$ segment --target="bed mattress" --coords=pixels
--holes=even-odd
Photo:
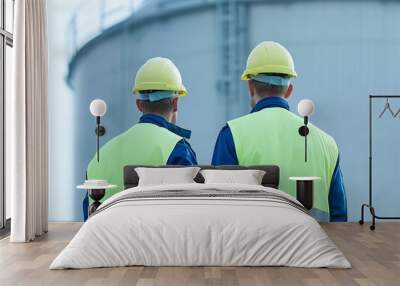
[[[316,220],[309,216],[306,209],[295,199],[281,191],[263,186],[228,184],[194,184],[187,184],[137,187],[126,190],[106,200],[81,228],[72,240],[51,264],[50,269],[109,267],[136,265],[153,266],[277,266],[351,268],[350,263],[322,229]]]

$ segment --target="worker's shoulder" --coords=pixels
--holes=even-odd
[[[232,119],[227,121],[227,125],[224,127],[228,126],[233,123],[234,124],[245,120],[251,118],[253,113],[250,113],[245,115]]]
[[[183,137],[175,133],[164,127],[151,123],[138,123],[129,130],[127,132],[128,137],[130,133],[134,133],[136,132],[141,134],[141,136],[161,137],[166,139],[169,138],[173,140],[179,140],[183,139]]]
[[[337,145],[335,139],[329,134],[323,130],[311,123],[309,125],[310,131],[316,133],[320,139],[320,140],[324,141],[325,144],[330,144],[335,147],[337,148]]]
[[[227,126],[230,126],[232,124],[247,123],[247,122],[252,120],[260,116],[261,114],[261,112],[259,111],[257,112],[253,112],[227,121]]]
[[[115,148],[119,148],[119,144],[126,138],[129,133],[129,131],[134,127],[132,127],[128,129],[117,135],[116,135],[106,142],[101,148],[102,155],[105,156],[107,155],[108,151]]]
[[[130,128],[124,132],[116,136],[116,140],[121,140],[127,137],[130,137],[139,135],[143,136],[145,135],[149,136],[153,135],[157,135],[159,134],[173,137],[177,137],[181,138],[182,137],[176,134],[164,127],[151,123],[137,123]]]
[[[277,107],[273,107],[269,108],[265,108],[261,110],[244,115],[234,119],[228,121],[227,123],[230,127],[231,124],[247,124],[253,120],[257,121],[262,120],[272,120],[269,122],[273,122],[273,120],[285,120],[287,119],[291,121],[293,120],[302,121],[302,119],[293,113],[283,108]]]
[[[336,145],[336,143],[333,137],[329,134],[315,125],[311,123],[309,123],[308,127],[312,132],[316,133],[321,140],[325,141],[325,143],[330,143]],[[286,114],[291,117],[299,124],[303,125],[304,119],[296,114],[292,112],[287,112]]]
[[[274,120],[280,121],[284,121],[292,125],[300,126],[303,125],[304,119],[296,114],[285,109],[279,108],[267,108],[260,111],[251,113],[231,120],[227,122],[228,127],[237,126],[246,126],[254,120],[258,122],[261,120],[270,122],[274,122]],[[318,127],[310,123],[309,128],[316,134],[320,140],[327,144],[331,144],[335,146],[337,145],[333,137]]]

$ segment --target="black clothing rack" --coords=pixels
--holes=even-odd
[[[400,99],[400,95],[369,95],[369,199],[368,204],[364,203],[361,207],[361,219],[359,220],[359,224],[364,224],[364,208],[367,207],[370,211],[372,218],[372,223],[370,226],[370,230],[375,230],[375,219],[390,220],[395,220],[400,219],[400,217],[392,217],[378,216],[373,206],[372,193],[372,169],[373,165],[372,154],[372,130],[373,132],[372,123],[372,101],[375,99],[383,99],[396,98]]]

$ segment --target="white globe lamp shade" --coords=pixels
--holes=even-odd
[[[90,111],[92,115],[96,117],[100,117],[104,116],[107,110],[107,105],[105,101],[100,99],[94,99],[90,104]]]
[[[298,112],[300,115],[304,117],[309,116],[314,112],[315,106],[312,100],[306,99],[302,99],[298,104]]]

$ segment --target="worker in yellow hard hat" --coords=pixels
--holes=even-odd
[[[150,59],[140,67],[136,75],[133,93],[137,96],[136,105],[138,110],[143,114],[140,118],[138,123],[123,133],[117,136],[105,144],[101,149],[101,162],[97,161],[96,157],[90,162],[87,171],[88,179],[104,179],[118,187],[109,191],[103,199],[123,190],[123,168],[127,165],[197,165],[196,155],[188,141],[191,135],[191,131],[176,126],[179,98],[186,95],[187,91],[182,83],[181,73],[172,61],[166,58],[157,57]]]
[[[216,143],[212,160],[212,165],[278,165],[280,169],[280,189],[295,196],[295,184],[289,180],[289,176],[316,176],[322,178],[316,182],[312,214],[321,221],[347,221],[347,208],[346,195],[339,163],[339,154],[337,146],[333,138],[310,123],[308,138],[308,160],[304,163],[304,139],[298,133],[299,127],[303,125],[303,119],[289,111],[289,103],[285,100],[291,96],[293,88],[292,79],[297,77],[292,57],[288,50],[277,42],[265,41],[256,46],[249,55],[246,68],[242,75],[242,80],[247,80],[252,109],[251,113],[228,122],[226,126],[220,132]]]

